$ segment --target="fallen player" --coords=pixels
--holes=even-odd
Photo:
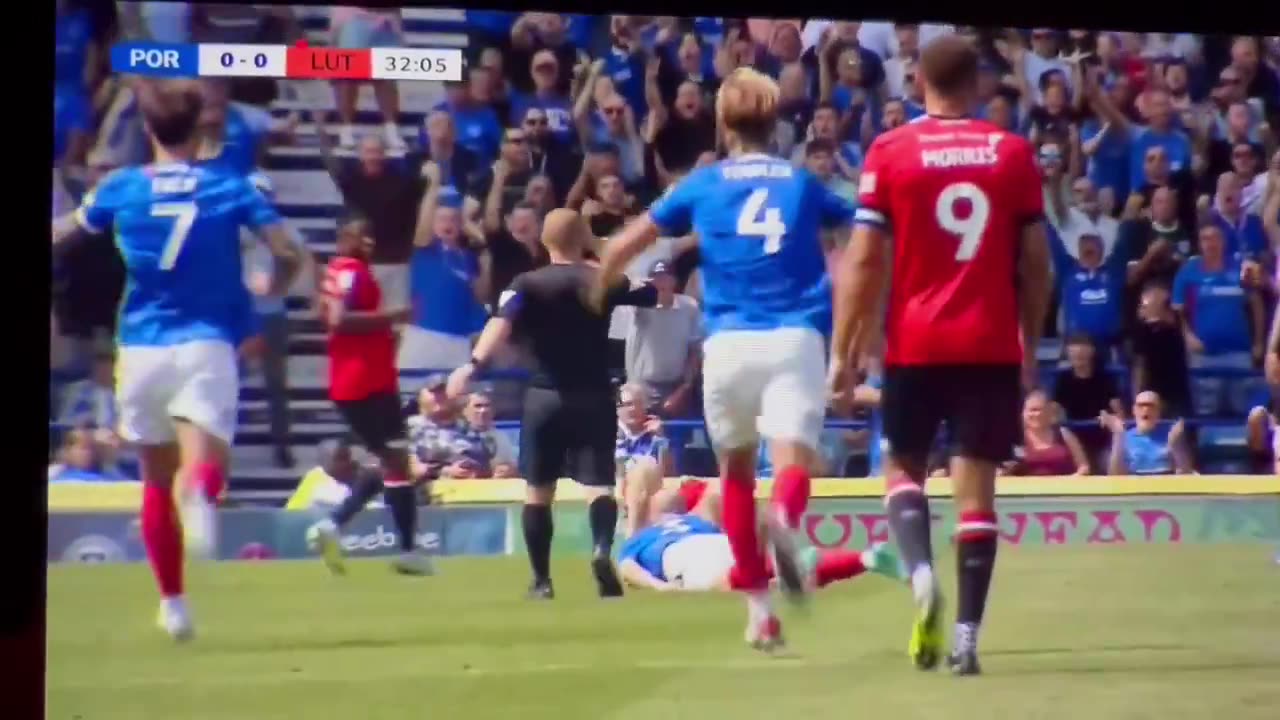
[[[705,592],[735,590],[728,581],[734,561],[728,538],[720,526],[720,495],[704,480],[686,480],[677,488],[664,489],[653,484],[630,483],[625,487],[628,527],[637,528],[626,540],[619,551],[619,573],[624,582],[634,587],[665,591]],[[803,566],[810,587],[817,588],[855,577],[869,571],[904,582],[905,575],[895,553],[883,542],[861,552],[807,548],[803,552]],[[771,561],[768,568],[771,581],[775,581]]]

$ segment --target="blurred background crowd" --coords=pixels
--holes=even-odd
[[[377,243],[373,261],[387,304],[413,307],[398,349],[417,473],[429,478],[518,477],[516,413],[524,358],[516,349],[464,404],[447,401],[441,374],[463,363],[497,296],[516,275],[546,261],[538,242],[542,217],[555,206],[579,209],[604,239],[690,169],[717,159],[714,100],[719,78],[736,67],[751,66],[779,80],[783,106],[774,149],[853,199],[865,151],[874,137],[924,114],[918,52],[931,38],[954,32],[971,39],[982,56],[979,117],[1028,137],[1037,148],[1054,250],[1057,292],[1041,350],[1045,390],[1026,399],[1026,442],[1010,473],[1274,472],[1275,394],[1258,372],[1277,291],[1276,248],[1280,246],[1280,38],[789,19],[600,15],[443,9],[386,9],[59,0],[57,25],[53,213],[63,215],[109,170],[149,159],[129,78],[110,74],[107,52],[114,41],[291,43],[299,39],[337,47],[459,47],[467,59],[461,83],[304,83],[251,78],[206,83],[205,156],[232,162],[257,180],[322,262],[332,255],[336,230],[350,218]],[[657,309],[619,310],[613,321],[615,375],[621,385],[619,452],[625,458],[640,435],[661,434],[663,443],[644,443],[676,474],[712,473],[713,460],[700,419],[700,324],[696,237],[664,238],[628,269],[634,280],[653,279],[662,297]],[[286,297],[259,298],[264,330],[246,364],[232,496],[247,501],[281,499],[303,471],[333,458],[314,449],[344,431],[324,392],[323,330],[312,308],[313,274],[306,274]],[[54,269],[52,480],[129,478],[129,452],[113,434],[111,324],[124,273],[108,237]],[[877,367],[872,366],[852,408],[833,409],[824,442],[825,475],[865,475],[879,470]],[[839,253],[848,232],[822,238],[829,254]],[[262,261],[247,250],[247,273]]]

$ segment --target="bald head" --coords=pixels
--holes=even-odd
[[[587,221],[576,211],[565,208],[558,208],[550,211],[544,219],[541,242],[547,248],[548,252],[568,260],[578,260],[584,251],[591,245],[592,235]]]

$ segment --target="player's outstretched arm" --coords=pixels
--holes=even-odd
[[[1051,255],[1044,221],[1040,220],[1027,225],[1022,231],[1019,265],[1019,282],[1018,287],[1021,327],[1024,346],[1024,363],[1029,364],[1023,371],[1032,371],[1052,292]]]
[[[674,589],[670,584],[650,574],[632,559],[627,559],[618,564],[618,569],[622,580],[633,587],[665,591]]]
[[[275,223],[261,229],[260,233],[265,240],[274,259],[270,293],[277,294],[285,293],[292,284],[303,266],[313,258],[300,239],[282,223]]]
[[[628,264],[658,239],[659,227],[650,214],[646,212],[629,223],[617,234],[605,243],[595,287],[592,294],[592,305],[603,311],[607,294],[618,282]]]

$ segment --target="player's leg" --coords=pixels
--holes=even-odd
[[[996,470],[999,464],[1007,460],[1020,436],[1019,403],[1021,395],[1019,369],[1015,366],[970,367],[965,374],[956,378],[961,389],[948,419],[954,443],[950,468],[958,524],[956,529],[957,605],[955,635],[949,663],[956,674],[976,674],[980,671],[977,659],[977,636],[983,617],[997,553],[999,530],[994,508]]]
[[[519,459],[527,485],[525,502],[522,508],[522,530],[533,578],[528,594],[531,599],[552,599],[554,594],[550,571],[550,553],[554,530],[552,509],[557,483],[565,463],[566,451],[563,433],[558,425],[562,407],[561,395],[553,390],[531,387],[526,390],[522,412]]]
[[[797,535],[810,496],[811,470],[820,465],[817,445],[822,431],[827,401],[824,339],[815,331],[796,329],[776,332],[773,350],[774,368],[763,393],[759,430],[767,438],[774,470],[774,480],[769,512],[765,517],[774,551],[775,566],[780,584],[794,601],[803,601],[808,589],[800,555],[802,545]]]
[[[909,647],[909,656],[920,669],[932,669],[942,657],[941,615],[942,603],[939,582],[934,571],[931,537],[931,514],[924,486],[927,472],[929,452],[946,407],[946,387],[938,379],[943,370],[932,367],[890,367],[885,369],[882,399],[885,440],[889,450],[885,470],[886,483],[885,504],[890,528],[910,579],[917,611]]]
[[[569,396],[564,426],[578,430],[568,440],[567,446],[574,472],[573,479],[582,486],[587,496],[589,525],[592,538],[592,554],[591,567],[600,597],[620,597],[624,593],[612,559],[612,545],[617,528],[618,508],[613,486],[616,469],[614,455],[617,423],[616,406],[611,392]]]
[[[169,406],[170,414],[174,419],[181,460],[180,474],[184,481],[179,489],[184,531],[189,551],[198,556],[212,558],[217,554],[218,540],[216,507],[225,493],[231,443],[236,430],[239,387],[239,372],[236,351],[229,343],[218,341],[197,341],[177,346],[174,350],[181,383]]]
[[[433,568],[428,557],[417,549],[416,529],[418,489],[411,476],[407,452],[407,434],[398,392],[379,393],[369,398],[370,419],[367,446],[379,459],[383,475],[382,482],[384,499],[396,530],[400,554],[393,564],[395,571],[408,575],[431,575]]]
[[[901,563],[893,549],[886,543],[878,543],[861,551],[837,549],[831,550],[820,550],[810,547],[804,550],[804,561],[809,581],[814,588],[822,588],[832,584],[857,577],[867,572],[882,575],[893,580],[902,581],[907,579]]]
[[[771,650],[782,644],[780,624],[773,612],[769,597],[769,579],[757,525],[755,491],[755,471],[759,441],[757,422],[769,366],[759,367],[761,359],[770,357],[761,332],[725,332],[712,337],[704,344],[704,370],[703,397],[706,428],[719,459],[723,520],[722,524],[734,556],[734,565],[729,575],[731,588],[748,594],[748,641],[758,649]]]

